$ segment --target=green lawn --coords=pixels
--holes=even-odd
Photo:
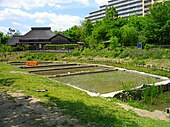
[[[150,118],[143,118],[138,116],[130,111],[128,112],[126,111],[114,104],[114,102],[109,102],[104,99],[95,97],[91,97],[86,94],[86,93],[58,83],[56,83],[56,81],[45,78],[31,74],[30,75],[17,73],[9,73],[12,71],[24,71],[20,69],[4,63],[0,63],[0,90],[1,92],[10,91],[14,92],[19,91],[25,93],[26,95],[30,95],[41,99],[44,103],[45,104],[49,106],[53,106],[54,105],[62,109],[66,109],[62,111],[66,115],[68,115],[74,117],[78,119],[83,123],[86,124],[89,122],[94,122],[97,127],[169,127],[170,123],[162,121],[149,119]],[[43,93],[35,92],[35,89],[46,89],[49,91],[45,93]]]
[[[148,84],[160,81],[160,80],[147,76],[142,75],[134,73],[127,72],[121,71],[112,71],[114,72],[109,72],[94,74],[89,74],[74,76],[61,77],[57,77],[56,80],[64,83],[74,85],[83,89],[88,90],[92,92],[101,93],[107,93],[120,90],[133,88],[137,86],[139,86],[143,84]]]

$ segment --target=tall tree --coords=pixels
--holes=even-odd
[[[79,26],[76,25],[67,30],[61,33],[64,34],[66,36],[67,36],[74,42],[78,42],[80,39],[80,34],[81,36],[80,31],[80,30]]]
[[[150,12],[147,18],[148,25],[147,26],[147,35],[149,39],[150,43],[161,44],[170,44],[170,31],[169,33],[170,29],[170,1],[168,1],[164,3],[157,3],[153,5],[150,9]]]
[[[10,38],[10,36],[8,35],[4,35],[3,32],[0,32],[0,44],[7,44],[7,43]]]
[[[104,22],[109,23],[118,18],[118,13],[115,8],[116,7],[111,7],[107,9],[105,19],[104,17]]]
[[[133,46],[137,44],[138,42],[138,33],[135,27],[131,27],[127,25],[125,25],[120,29],[121,35],[121,44],[124,46]]]

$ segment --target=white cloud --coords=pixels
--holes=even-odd
[[[95,0],[96,3],[100,6],[100,5],[104,5],[108,3],[108,0]]]
[[[23,24],[16,22],[12,22],[12,24],[17,26],[21,26]]]
[[[9,27],[0,26],[0,32],[7,33],[9,29]]]
[[[59,6],[61,7],[60,3],[61,4],[65,4],[76,3],[74,2],[79,3],[85,5],[87,5],[89,2],[89,0],[1,0],[0,3],[0,7],[16,8],[23,8],[29,10],[33,8],[37,8],[42,7],[48,6],[47,5],[51,7],[51,6],[55,6],[59,7]]]
[[[41,19],[37,19],[34,21],[38,24],[44,24],[45,22],[45,20]]]
[[[28,25],[32,25],[28,23],[30,22],[34,22],[39,24],[43,24],[43,26],[49,26],[47,25],[55,26],[55,29],[56,27],[58,31],[61,27],[63,31],[73,26],[74,25],[78,25],[80,24],[80,20],[82,20],[79,16],[65,15],[58,14],[51,12],[41,12],[29,13],[24,11],[20,9],[3,9],[5,10],[0,10],[0,20],[4,20],[5,21],[9,19],[11,20],[15,20],[11,24],[18,25],[20,24],[16,22],[16,19],[22,19],[25,24]],[[24,24],[21,25],[24,26]]]

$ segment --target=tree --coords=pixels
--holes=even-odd
[[[0,32],[0,45],[2,42],[3,32]]]
[[[74,26],[67,30],[61,33],[64,34],[66,36],[67,36],[74,42],[78,42],[80,39],[81,34],[80,33],[80,28],[76,25],[74,25]]]
[[[54,32],[56,35],[60,33],[60,31],[55,30]]]
[[[169,34],[170,28],[170,2],[166,2],[164,3],[157,3],[152,6],[149,11],[150,11],[149,15],[147,17],[147,23],[148,21],[147,30],[147,36],[149,40],[150,43],[159,44],[170,44],[170,38]]]
[[[81,23],[80,32],[81,36],[80,37],[80,41],[83,41],[85,46],[87,46],[88,48],[89,44],[89,39],[92,34],[93,28],[94,28],[92,22],[90,20],[86,20]]]
[[[96,49],[97,45],[97,43],[96,39],[92,36],[91,38],[90,36],[88,43],[90,48],[92,49]]]
[[[7,44],[7,43],[10,38],[10,36],[8,35],[4,35],[3,32],[0,32],[0,44]]]
[[[81,31],[82,29],[82,34],[86,37],[90,36],[91,35],[93,30],[93,26],[92,22],[88,19],[89,20],[84,20],[86,21],[82,22],[82,28]]]
[[[116,37],[111,37],[110,39],[110,43],[109,47],[110,49],[114,49],[119,46],[119,39],[115,36]]]
[[[16,36],[21,35],[21,32],[18,30],[17,29],[13,35]]]
[[[107,9],[105,19],[104,17],[104,22],[109,23],[118,18],[118,13],[115,8],[116,7],[111,7]]]
[[[97,43],[108,40],[107,36],[108,30],[107,29],[107,25],[104,23],[101,24],[101,25],[94,27],[92,34],[93,38],[97,40],[95,41],[99,42]]]
[[[147,23],[145,19],[147,18],[139,16],[133,15],[135,16],[130,16],[127,21],[128,26],[133,27],[135,27],[137,31],[141,31],[145,30],[146,26]]]
[[[131,27],[127,25],[126,25],[120,28],[122,29],[120,29],[121,35],[121,44],[124,46],[133,46],[137,44],[138,42],[138,33],[135,27]]]

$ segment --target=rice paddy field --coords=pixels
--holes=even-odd
[[[90,74],[71,76],[63,77],[59,77],[55,78],[56,80],[61,82],[64,83],[73,85],[92,92],[101,93],[107,93],[120,90],[133,88],[137,86],[139,86],[143,84],[147,84],[154,83],[160,81],[159,79],[156,79],[152,77],[141,75],[139,74],[122,71],[114,71],[112,72],[107,72],[95,74]]]
[[[53,76],[59,75],[66,74],[66,76],[58,76],[54,78],[56,80],[62,83],[71,85],[76,86],[85,90],[87,90],[91,92],[100,93],[102,94],[105,93],[113,92],[121,90],[127,90],[135,87],[140,86],[143,84],[149,84],[161,81],[160,79],[156,79],[156,78],[131,72],[121,70],[117,70],[105,72],[95,73],[82,73],[85,72],[93,72],[97,70],[114,69],[111,67],[96,65],[85,64],[69,63],[64,63],[60,62],[52,63],[46,63],[42,62],[37,66],[20,66],[22,67],[28,71],[29,71],[36,74],[48,77]],[[82,74],[70,75],[72,73],[80,73]]]

